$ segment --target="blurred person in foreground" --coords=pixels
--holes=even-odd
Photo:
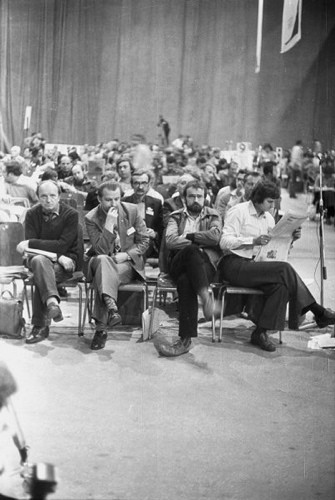
[[[20,474],[21,470],[18,460],[19,456],[21,457],[21,466],[27,459],[27,453],[26,448],[22,447],[17,437],[17,430],[11,409],[10,400],[11,396],[17,392],[17,384],[11,372],[6,364],[0,361],[0,500],[11,500],[28,498],[23,489],[23,480]]]

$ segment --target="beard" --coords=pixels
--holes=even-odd
[[[195,202],[192,204],[187,206],[187,208],[190,213],[199,214],[201,211],[203,207],[203,206],[198,203],[199,202]]]

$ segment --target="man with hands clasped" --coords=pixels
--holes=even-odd
[[[41,251],[54,252],[58,259],[54,263],[49,257],[39,254],[28,257],[27,265],[33,273],[35,287],[34,291],[32,323],[33,327],[29,335],[26,339],[26,343],[31,344],[42,341],[48,337],[51,320],[58,322],[64,320],[59,305],[60,299],[57,288],[57,283],[70,278],[80,262],[80,243],[78,239],[78,212],[71,207],[60,203],[60,188],[56,182],[51,180],[41,181],[37,191],[39,203],[27,211],[25,222],[25,234],[26,240],[18,244],[17,251],[22,254],[27,253],[31,248],[36,252]]]
[[[256,262],[254,259],[258,252],[260,246],[267,245],[271,238],[269,231],[275,226],[275,221],[269,212],[274,206],[275,201],[281,195],[278,188],[274,183],[265,181],[257,183],[251,194],[250,200],[232,207],[227,214],[222,232],[220,243],[224,256],[220,263],[220,277],[235,286],[258,288],[263,291],[264,295],[257,298],[259,304],[249,314],[250,319],[257,325],[251,336],[251,342],[264,350],[272,352],[276,350],[275,346],[270,340],[267,334],[267,330],[284,330],[287,304],[289,304],[289,314],[288,325],[290,329],[298,329],[300,317],[310,310],[314,313],[316,323],[321,328],[335,323],[335,312],[325,308],[317,303],[300,277],[289,263],[280,261],[268,261]],[[302,230],[298,229],[292,234],[292,240],[300,238]]]
[[[119,285],[128,283],[138,276],[144,279],[144,255],[149,246],[149,238],[145,222],[139,214],[137,206],[130,203],[121,202],[121,185],[113,181],[108,181],[101,184],[98,189],[98,195],[99,205],[88,213],[85,217],[86,226],[91,245],[87,255],[91,257],[88,268],[88,280],[92,280],[95,293],[95,298],[93,315],[96,325],[96,330],[91,345],[92,350],[102,349],[105,345],[107,338],[107,327],[115,326],[121,322],[121,318],[118,312],[117,301]]]

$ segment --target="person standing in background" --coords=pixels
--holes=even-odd
[[[159,121],[157,125],[159,127],[161,127],[163,133],[162,138],[162,146],[167,146],[169,145],[169,141],[170,127],[168,122],[164,119],[162,115],[159,115]]]

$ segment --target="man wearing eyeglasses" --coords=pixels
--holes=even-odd
[[[150,239],[150,245],[148,250],[146,253],[146,257],[151,257],[158,258],[163,230],[163,206],[161,200],[150,196],[149,192],[150,188],[151,172],[144,170],[138,170],[133,173],[131,182],[134,192],[130,195],[124,197],[123,201],[130,203],[136,204],[138,208],[140,216],[145,220],[148,231],[148,235]]]
[[[245,201],[249,201],[250,197],[252,191],[254,186],[261,180],[261,175],[257,172],[247,172],[243,170],[240,170],[237,175],[236,180],[236,188],[221,198],[218,206],[216,207],[221,216],[223,221],[225,218],[228,211],[234,206]]]

